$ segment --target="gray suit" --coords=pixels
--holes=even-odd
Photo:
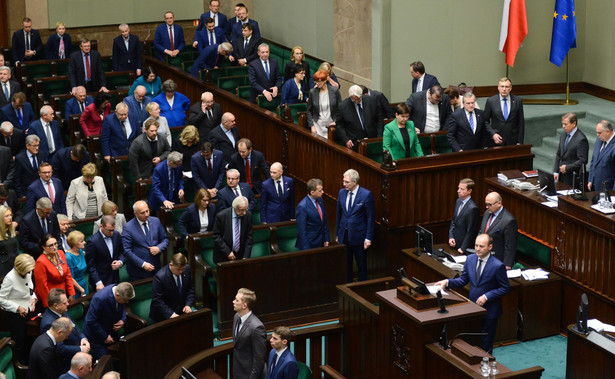
[[[427,90],[411,94],[406,101],[407,106],[410,108],[410,119],[421,132],[424,132],[425,128],[427,111],[427,101],[426,94]],[[452,111],[451,112],[450,101],[448,95],[442,93],[442,98],[438,103],[440,123],[440,130],[447,130],[447,120]]]
[[[484,230],[491,215],[491,212],[486,212],[483,216],[479,233],[487,233],[492,237],[493,243],[492,254],[508,267],[512,267],[515,263],[517,247],[517,222],[514,216],[503,207],[500,214],[491,221],[489,228]]]
[[[310,129],[314,124],[318,120],[320,116],[319,97],[319,93],[321,91],[317,88],[313,88],[310,90],[309,97],[307,103],[307,125]],[[338,106],[342,101],[340,93],[338,89],[330,87],[327,87],[329,98],[329,104],[331,116],[331,119],[335,121],[338,116]]]
[[[563,133],[561,137],[555,159],[554,172],[559,174],[559,167],[562,165],[566,165],[566,173],[559,175],[559,181],[572,186],[572,180],[573,172],[577,172],[579,174],[582,166],[585,166],[588,160],[589,145],[586,136],[585,136],[578,127],[564,150],[564,144],[567,137],[567,133]]]
[[[233,377],[236,379],[258,379],[264,377],[265,357],[267,349],[266,342],[267,344],[266,331],[261,321],[252,313],[241,327],[239,332],[236,336],[237,323],[240,318],[238,314],[235,314],[233,324],[233,339],[234,343],[233,358]]]
[[[129,151],[129,162],[134,181],[140,178],[148,179],[152,177],[154,166],[152,162],[152,150],[145,133],[143,133],[136,138],[131,145]],[[165,160],[170,151],[170,147],[166,139],[159,136],[157,136],[157,149],[156,156],[160,157],[161,161]]]

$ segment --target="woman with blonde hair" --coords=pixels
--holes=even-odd
[[[66,203],[67,214],[69,218],[76,220],[91,217],[101,216],[100,207],[108,198],[105,186],[102,178],[96,175],[97,171],[95,164],[91,163],[87,163],[81,168],[82,176],[72,180],[67,194]]]
[[[61,21],[56,23],[56,33],[50,35],[45,46],[46,54],[46,59],[52,60],[59,59],[65,59],[70,57],[71,51],[72,43],[70,35],[66,31],[66,25]]]
[[[159,104],[152,101],[146,106],[146,110],[149,116],[143,123],[143,132],[145,129],[145,124],[148,120],[152,119],[158,122],[158,130],[157,135],[159,138],[163,138],[167,140],[170,147],[172,143],[171,134],[167,120],[164,116],[161,116],[161,108]]]
[[[338,89],[340,88],[339,82],[336,76],[333,72],[333,68],[331,64],[327,62],[323,62],[319,67],[319,71],[324,71],[327,75],[327,79],[326,81],[328,86]]]
[[[123,229],[123,227],[126,223],[126,218],[122,213],[118,213],[119,207],[112,201],[108,200],[103,203],[101,208],[102,216],[111,215],[115,220],[115,231],[121,234]],[[93,229],[93,234],[99,231],[101,219],[100,218],[94,222]]]
[[[4,277],[13,267],[14,261],[19,252],[19,246],[13,221],[13,217],[11,208],[7,206],[0,206],[0,278]]]
[[[187,125],[182,131],[179,137],[173,141],[172,147],[171,151],[176,151],[182,154],[182,171],[185,172],[191,171],[191,159],[192,155],[199,151],[199,141],[200,137],[198,131],[196,127],[192,125]]]
[[[76,298],[87,295],[88,293],[88,288],[85,274],[87,267],[84,250],[85,246],[85,235],[81,232],[76,230],[68,234],[67,241],[70,248],[65,254],[67,263],[70,269],[73,280],[73,285],[76,291]]]
[[[291,71],[295,63],[296,64],[301,65],[305,73],[306,85],[311,77],[311,73],[309,63],[305,59],[305,54],[303,48],[300,46],[296,46],[292,48],[290,55],[290,61],[286,63],[284,73],[284,81],[294,78],[294,74]]]

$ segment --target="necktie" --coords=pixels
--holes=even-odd
[[[492,213],[489,218],[487,223],[485,227],[484,233],[486,233],[490,226],[494,217],[494,214]]]
[[[91,71],[89,57],[89,53],[85,53],[85,57],[86,73],[87,80],[91,80]]]
[[[481,259],[479,259],[479,262],[476,271],[476,275],[477,283],[479,280],[481,275],[483,260]]]
[[[209,45],[213,45],[214,43],[213,38],[213,34],[210,30],[209,33]]]
[[[49,197],[52,203],[56,202],[55,201],[55,197],[53,191],[52,185],[51,184],[51,180],[47,182],[48,191],[49,193]]]
[[[125,121],[121,121],[121,123],[120,121],[121,125],[124,135],[126,135],[127,139],[128,137],[128,136],[126,132],[126,128]]]
[[[7,100],[8,101],[10,100],[10,96],[9,85],[8,80],[4,85],[4,93]]]
[[[238,187],[235,187],[234,192],[235,192],[235,196],[237,197],[241,195],[239,194],[238,190]]]
[[[282,191],[281,181],[279,180],[275,181],[277,182],[277,189],[278,195],[281,199],[283,196],[283,189]]]
[[[173,31],[172,26],[169,26],[169,36],[170,40],[171,50],[175,50],[174,40],[173,35]]]
[[[245,169],[246,181],[250,186],[250,188],[253,188],[252,180],[251,175],[250,161],[249,158],[246,158],[245,161]]]
[[[173,199],[174,188],[175,178],[175,170],[173,169],[170,170],[169,190],[169,194],[168,199]]]
[[[215,26],[218,26],[216,16],[216,14],[213,14],[212,17],[214,21]]]
[[[181,297],[182,291],[182,283],[179,275],[176,275],[176,280],[178,291]]]
[[[210,109],[208,110],[207,111],[207,115],[210,121],[213,117],[212,110]]]
[[[564,150],[566,149],[569,142],[571,138],[571,135],[569,134],[567,134],[567,136],[565,140],[564,146]]]
[[[348,191],[348,195],[347,212],[348,210],[349,212],[352,207],[353,203],[352,199],[353,193],[354,192]]]
[[[30,33],[26,33],[26,51],[30,50]]]
[[[151,245],[151,235],[148,226],[147,227],[147,222],[143,222],[143,226],[145,231],[145,236],[148,244]]]
[[[5,144],[7,147],[11,147],[11,138],[10,136],[6,137],[5,135]]]
[[[321,221],[323,221],[323,214],[319,205],[318,201],[315,201],[317,210],[319,214]]]
[[[48,143],[49,151],[50,155],[51,154],[55,151],[55,144],[54,142],[52,133],[51,128],[49,123],[45,123],[45,132]]]
[[[474,112],[468,112],[468,119],[470,126],[471,129],[474,134],[475,132],[474,120],[472,114]]]
[[[67,237],[64,235],[61,236],[61,237],[64,250],[66,251],[70,249],[70,248],[67,241]]]
[[[601,151],[605,148],[606,144],[606,141],[603,141],[601,145],[600,152],[603,152]]]
[[[83,113],[85,108],[84,104],[83,102],[79,102],[81,113]]]
[[[235,221],[235,230],[234,235],[233,252],[238,253],[238,252],[240,248],[240,218],[236,216]]]
[[[17,113],[18,119],[21,125],[23,125],[23,121],[22,112],[20,108],[18,111],[17,109]]]
[[[503,106],[503,116],[505,120],[507,120],[509,113],[507,102],[507,98],[503,98],[504,103]]]
[[[239,332],[241,326],[242,320],[241,322],[241,318],[239,318],[238,321],[235,332],[235,336],[237,336]]]
[[[357,104],[356,105],[358,112],[360,121],[363,131],[367,137],[367,135],[364,123],[364,114],[363,109],[361,103]]]
[[[212,166],[211,159],[207,159],[207,163],[208,169],[210,175],[213,175],[213,170]]]
[[[60,59],[64,59],[65,57],[65,48],[63,38],[60,38],[59,50],[59,54]]]
[[[247,49],[248,43],[248,38],[245,38],[244,45],[244,53]]]
[[[458,210],[457,214],[458,216],[461,212],[464,206],[464,202],[461,202],[461,203]]]
[[[269,80],[270,73],[269,72],[268,61],[266,61],[264,62],[266,75]]]
[[[275,354],[274,357],[272,364],[270,368],[270,373],[271,375],[274,371],[277,363],[278,358],[278,354]]]
[[[37,170],[38,168],[36,157],[35,155],[32,155],[32,166],[34,170]]]
[[[41,223],[44,234],[48,233],[47,232],[47,225],[46,220],[44,217],[42,220],[41,218]]]

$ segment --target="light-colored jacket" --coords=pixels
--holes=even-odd
[[[14,268],[4,277],[0,291],[0,306],[8,312],[17,313],[18,306],[20,306],[31,311],[30,306],[31,299],[36,299],[36,295],[31,291],[33,288],[33,284],[30,271],[23,279]]]
[[[71,181],[66,200],[67,216],[71,219],[80,219],[85,218],[87,210],[89,190],[87,185],[83,182],[83,175]],[[96,195],[97,205],[97,215],[101,216],[101,208],[104,201],[108,200],[107,192],[106,191],[103,180],[100,176],[95,176],[93,184],[93,188]]]

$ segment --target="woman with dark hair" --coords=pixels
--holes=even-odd
[[[282,87],[281,104],[288,104],[305,103],[307,100],[308,90],[304,79],[305,79],[306,72],[301,64],[292,64],[290,71],[293,75],[292,79],[287,80]]]
[[[58,244],[55,237],[48,233],[41,238],[40,246],[43,252],[36,261],[34,271],[34,276],[36,284],[35,290],[36,296],[42,303],[45,308],[48,306],[47,302],[47,298],[51,289],[56,288],[63,289],[70,298],[74,298],[75,294],[71,272],[66,260],[64,252],[58,249]]]
[[[169,127],[182,126],[186,125],[185,120],[186,116],[185,112],[190,108],[190,100],[184,95],[176,91],[177,85],[173,80],[169,79],[162,84],[162,93],[152,99],[152,102],[159,104],[162,116],[166,118]]]
[[[134,81],[130,89],[127,96],[131,96],[138,85],[142,85],[146,88],[147,96],[152,98],[160,94],[162,85],[162,81],[157,75],[155,69],[151,66],[147,66],[142,69],[142,75]]]
[[[181,235],[184,239],[190,234],[211,231],[213,228],[216,206],[211,203],[211,196],[207,190],[208,189],[200,188],[195,197],[195,202],[186,209],[180,218],[178,224],[178,228]]]
[[[409,121],[410,109],[406,104],[399,104],[395,110],[395,119],[385,126],[383,136],[383,151],[390,151],[393,160],[412,157],[418,157],[423,156],[422,148],[418,139],[413,122]]]
[[[191,159],[192,155],[199,151],[199,141],[200,137],[198,131],[196,127],[192,125],[187,125],[182,131],[179,137],[172,142],[172,151],[180,152],[183,156],[182,163],[182,171],[184,172],[191,171]]]
[[[284,81],[294,78],[294,74],[291,71],[296,63],[304,68],[303,69],[305,72],[305,78],[311,78],[311,73],[309,63],[305,59],[305,54],[303,48],[300,46],[296,46],[292,48],[290,56],[290,62],[287,62],[285,67],[284,74]],[[307,85],[307,79],[306,82]]]
[[[342,100],[338,89],[327,85],[328,75],[325,71],[319,70],[314,74],[313,79],[315,83],[315,88],[310,89],[307,105],[307,124],[313,134],[316,134],[322,137],[327,138],[329,126],[335,126],[335,120],[338,114],[338,107]]]
[[[96,95],[93,103],[86,107],[80,118],[80,124],[85,138],[91,135],[100,135],[102,130],[102,125],[105,117],[109,115],[111,107],[110,100],[110,94],[101,92]]]

